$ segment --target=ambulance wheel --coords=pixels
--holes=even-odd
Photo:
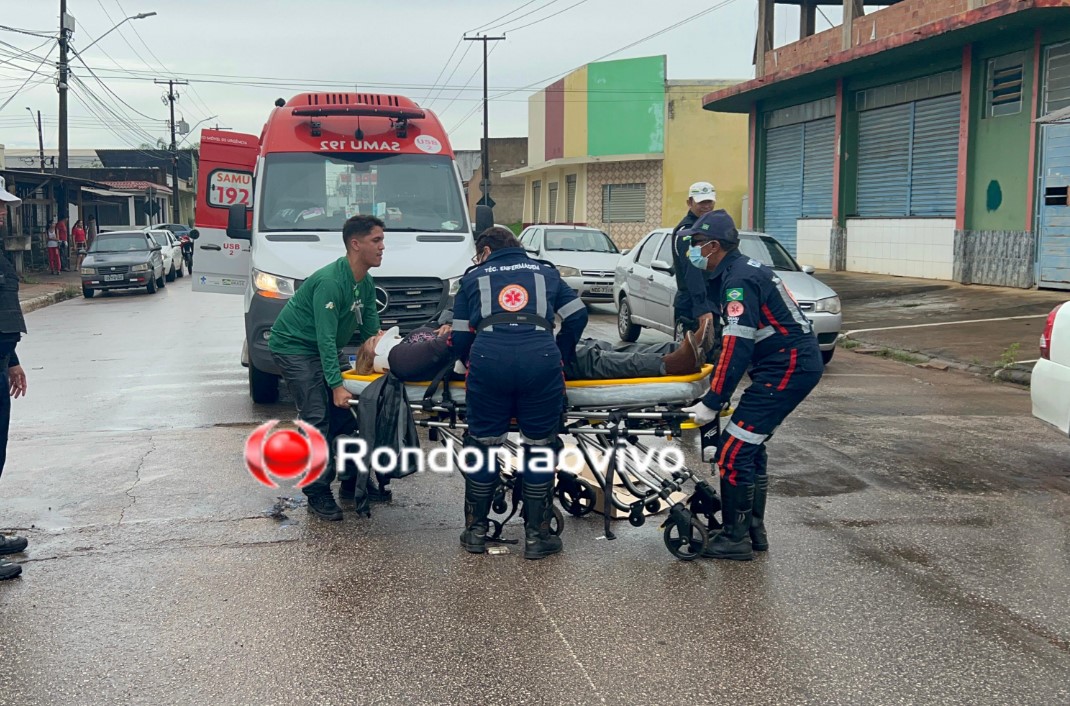
[[[664,543],[672,555],[684,561],[691,561],[700,556],[708,541],[709,537],[707,530],[697,518],[692,516],[690,522],[690,533],[686,536],[682,536],[676,523],[670,521],[665,527],[663,534]]]
[[[277,402],[279,397],[279,376],[268,373],[260,370],[250,363],[249,368],[249,390],[252,400],[259,404],[271,404]]]
[[[632,323],[630,307],[627,297],[622,296],[618,304],[617,328],[620,339],[626,342],[635,342],[638,338],[641,332],[642,327]]]

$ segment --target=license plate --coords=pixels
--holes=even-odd
[[[126,276],[122,274],[109,274],[107,275],[103,275],[102,278],[103,281],[122,281]]]
[[[610,286],[597,286],[589,288],[590,293],[595,294],[610,294],[612,290]]]

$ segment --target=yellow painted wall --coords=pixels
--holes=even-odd
[[[705,83],[700,85],[669,85],[666,94],[666,131],[662,220],[662,227],[674,227],[687,211],[687,193],[691,184],[697,181],[710,181],[717,191],[716,207],[725,209],[739,224],[741,216],[741,205],[748,186],[748,115],[706,112],[702,107],[702,97],[722,86]]]
[[[587,90],[588,74],[587,67],[586,66],[564,77],[564,158],[583,156],[587,154],[588,148],[588,119]]]
[[[577,182],[574,222],[585,223],[587,218],[587,209],[586,198],[587,182],[586,165],[571,165],[540,170],[525,176],[524,223],[544,223],[549,221],[549,186],[556,182],[558,186],[557,223],[566,223],[567,209],[567,188],[566,176],[576,174]],[[541,182],[541,192],[539,213],[533,213],[533,184],[536,180]]]
[[[529,97],[528,132],[528,165],[535,165],[546,161],[545,148],[545,126],[546,98],[545,91],[540,91]]]

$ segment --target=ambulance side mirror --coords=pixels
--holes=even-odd
[[[229,207],[228,214],[228,221],[226,233],[229,238],[234,239],[238,239],[251,240],[251,231],[247,226],[247,207],[243,204],[234,204]]]

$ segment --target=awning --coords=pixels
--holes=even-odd
[[[1060,123],[1070,121],[1070,107],[1069,107],[1054,111],[1036,119],[1034,122],[1038,124],[1043,124]]]
[[[128,198],[131,194],[103,189],[83,186],[80,190],[102,196]]]
[[[0,202],[4,202],[6,205],[17,206],[21,204],[22,200],[18,197],[4,189],[0,187]]]

